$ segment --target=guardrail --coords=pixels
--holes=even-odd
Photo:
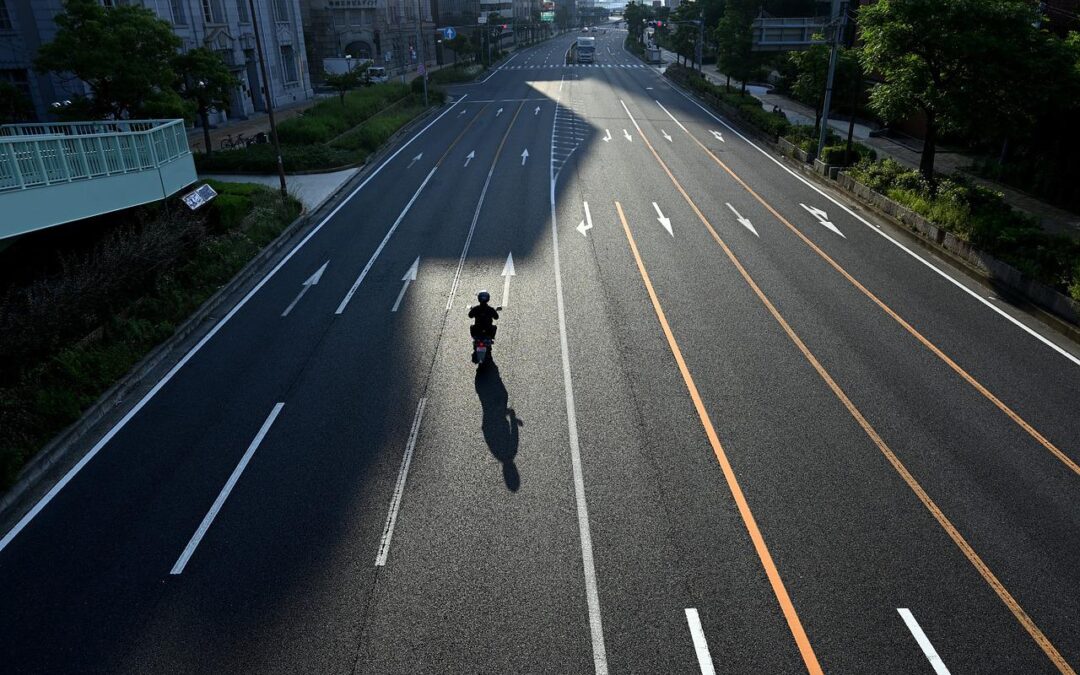
[[[139,120],[135,121],[115,121],[0,125],[0,192],[41,187],[120,174],[157,169],[190,153],[183,120]]]

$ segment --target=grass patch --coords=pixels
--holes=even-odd
[[[90,248],[63,261],[57,274],[7,289],[0,298],[0,343],[6,345],[0,359],[0,489],[9,487],[27,461],[44,445],[79,418],[83,412],[151,350],[172,335],[177,327],[300,214],[300,205],[293,200],[283,204],[278,193],[262,186],[211,182],[220,196],[201,212],[191,213],[176,203],[167,215],[145,210],[124,212],[127,221]]]
[[[429,77],[429,84],[443,85],[466,82],[471,82],[481,75],[486,70],[483,65],[476,63],[461,63],[448,67],[442,68],[431,73]]]
[[[282,146],[282,161],[286,172],[317,171],[358,164],[362,162],[399,128],[424,112],[421,81],[417,80],[411,85],[389,83],[347,93],[344,105],[337,97],[320,102],[301,116],[279,124],[279,136]],[[271,144],[261,144],[238,149],[195,155],[196,168],[201,173],[220,172],[267,174],[277,173],[277,156]],[[429,87],[429,102],[434,105],[441,104],[445,96],[439,88]],[[350,140],[354,135],[361,136],[361,141]]]
[[[1004,200],[1001,194],[972,183],[959,175],[940,177],[934,190],[921,174],[890,159],[877,162],[863,161],[848,171],[856,180],[913,210],[943,229],[1016,268],[1029,277],[1080,300],[1080,243],[1068,237],[1045,233],[1033,219],[1013,210]]]

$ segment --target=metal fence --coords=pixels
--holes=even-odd
[[[38,187],[111,175],[155,169],[190,153],[183,120],[176,119],[4,125],[0,127],[0,192]]]

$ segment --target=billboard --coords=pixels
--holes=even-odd
[[[540,15],[542,22],[554,22],[555,12],[553,11],[541,11]]]

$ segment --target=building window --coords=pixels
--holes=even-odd
[[[292,46],[282,46],[280,49],[283,78],[286,83],[294,83],[298,81],[298,71],[294,52]]]
[[[223,6],[221,0],[202,0],[202,7],[204,19],[207,24],[226,24],[226,18]]]
[[[245,24],[250,23],[248,0],[236,0],[237,10],[240,23]]]
[[[6,6],[6,0],[0,0],[0,31],[10,31],[14,29]]]
[[[170,5],[171,5],[172,19],[174,25],[179,26],[186,26],[188,23],[183,0],[171,0]]]
[[[273,0],[273,7],[275,20],[278,22],[289,22],[288,0]]]
[[[349,25],[353,27],[357,27],[362,25],[362,10],[352,9],[348,11]]]

